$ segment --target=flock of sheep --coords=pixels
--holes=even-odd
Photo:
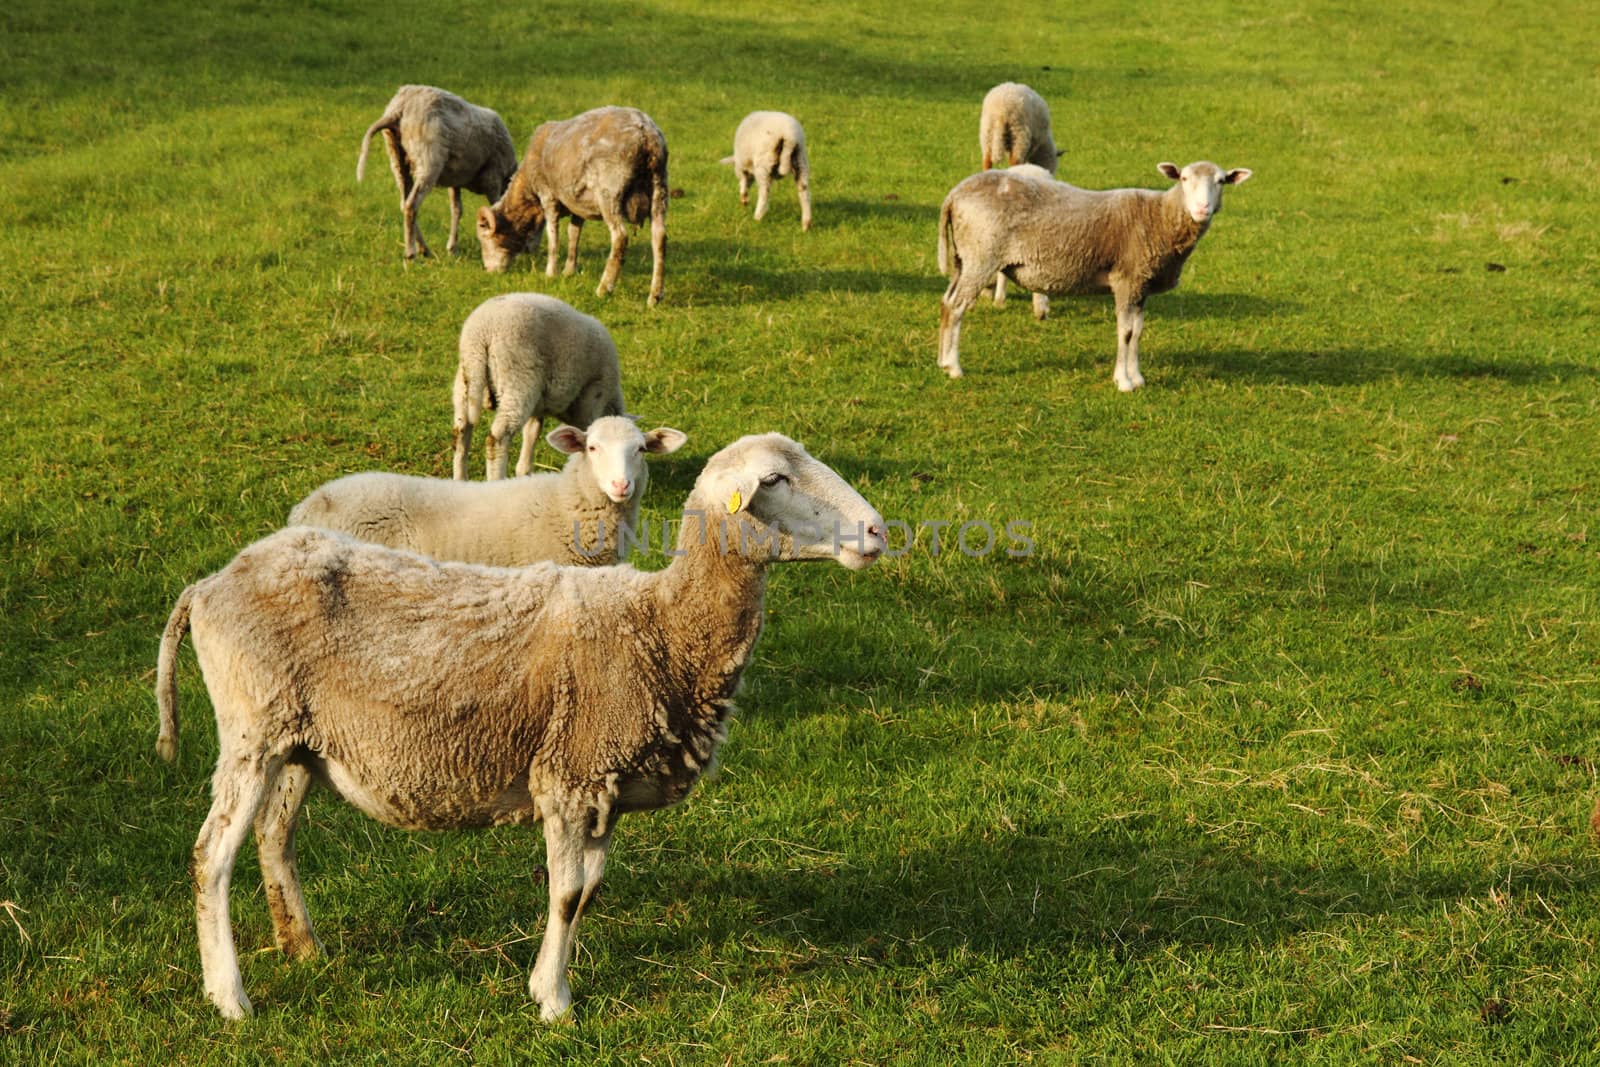
[[[762,622],[765,569],[772,562],[831,559],[853,570],[871,566],[887,548],[884,519],[834,471],[779,433],[744,437],[711,456],[688,495],[672,563],[644,573],[624,563],[648,477],[645,457],[675,452],[687,438],[671,426],[643,431],[626,415],[617,350],[603,324],[548,295],[512,292],[483,302],[463,323],[455,383],[453,479],[358,473],[321,486],[290,510],[288,527],[245,548],[225,568],[183,590],[163,631],[158,661],[159,755],[176,758],[178,645],[190,634],[219,725],[212,805],[194,848],[196,914],[206,994],[229,1019],[250,1015],[228,917],[228,889],[238,851],[253,828],[277,946],[297,958],[319,953],[296,868],[294,833],[310,784],[318,780],[374,819],[409,830],[543,823],[551,906],[528,988],[547,1020],[567,1014],[573,927],[599,883],[618,817],[679,802],[713,761]],[[984,170],[955,186],[939,211],[939,264],[951,278],[941,306],[939,365],[957,377],[960,318],[992,282],[997,303],[1008,279],[1030,290],[1041,319],[1050,294],[1112,292],[1118,307],[1117,387],[1139,388],[1138,346],[1145,297],[1171,288],[1220,205],[1221,188],[1251,175],[1204,162],[1159,168],[1176,183],[1169,192],[1081,190],[1053,179],[1057,158],[1046,103],[1028,87],[1006,82],[985,97],[980,125]],[[653,265],[649,304],[662,298],[667,194],[666,139],[643,111],[609,106],[536,128],[520,166],[501,117],[437,88],[404,85],[362,140],[356,175],[362,177],[372,135],[382,133],[401,195],[406,258],[429,254],[415,215],[429,190],[444,185],[451,197],[450,253],[457,251],[462,188],[490,198],[476,220],[484,267],[501,271],[544,231],[549,275],[557,272],[559,218],[569,218],[567,273],[573,273],[582,222],[602,219],[612,241],[598,293],[609,294],[622,267],[629,227],[650,223]],[[732,157],[743,204],[757,185],[756,219],[765,215],[773,177],[795,176],[804,228],[810,228],[809,167],[801,124],[782,112],[761,111],[739,124]],[[544,439],[569,458],[558,473],[529,473],[545,417],[563,422]],[[486,482],[466,480],[471,439],[487,405]],[[515,478],[506,479],[510,438],[523,434]]]

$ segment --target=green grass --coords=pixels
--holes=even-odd
[[[1600,856],[1587,824],[1600,748],[1600,537],[1594,184],[1600,140],[1599,9],[1590,3],[1052,5],[1051,11],[703,3],[267,5],[21,1],[0,11],[0,1015],[0,1062],[949,1062],[1583,1062],[1600,1058]],[[272,528],[311,487],[352,469],[447,473],[455,336],[473,306],[511,288],[550,292],[603,319],[620,345],[630,408],[692,435],[686,450],[656,465],[648,516],[673,515],[705,457],[739,434],[777,429],[803,440],[891,518],[1031,522],[1037,552],[1022,560],[917,549],[860,575],[827,566],[781,568],[721,771],[678,809],[624,822],[599,904],[580,927],[574,1025],[545,1027],[525,990],[545,907],[536,832],[403,835],[316,796],[300,854],[327,959],[295,965],[277,955],[249,847],[234,884],[234,925],[256,1020],[227,1026],[202,998],[186,861],[206,808],[214,741],[198,672],[183,658],[184,752],[174,768],[155,758],[152,683],[158,632],[178,591]],[[648,243],[636,240],[613,298],[592,295],[604,241],[589,233],[581,278],[484,274],[473,255],[403,266],[397,200],[383,168],[353,183],[359,136],[401,82],[437,83],[501,111],[521,145],[537,122],[611,102],[642,106],[668,135],[673,185],[665,304],[647,310]],[[1058,300],[1042,326],[1019,299],[968,315],[960,383],[936,371],[935,215],[944,192],[977,166],[977,102],[1004,79],[1026,80],[1049,99],[1069,181],[1159,187],[1158,160],[1251,166],[1173,293],[1150,301],[1141,394],[1115,393],[1110,300]],[[811,138],[817,228],[801,235],[790,184],[761,225],[739,209],[725,156],[738,118],[761,106],[793,111]],[[448,202],[436,193],[422,211],[429,243],[442,251]]]

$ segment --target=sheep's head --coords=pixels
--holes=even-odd
[[[1170,162],[1158,163],[1158,170],[1168,178],[1180,183],[1185,212],[1196,222],[1206,223],[1221,210],[1223,185],[1243,183],[1253,172],[1245,167],[1225,171],[1212,162],[1198,161],[1181,168]]]
[[[719,550],[749,558],[784,560],[833,559],[853,571],[871,566],[887,548],[884,518],[832,469],[809,455],[801,444],[776,433],[740,439],[711,458],[691,495],[691,507],[704,508],[706,536],[719,537]]]
[[[607,416],[596,420],[584,431],[568,424],[546,434],[547,443],[559,451],[585,457],[590,472],[601,492],[614,503],[622,503],[642,492],[649,479],[644,460],[648,454],[667,454],[675,451],[686,442],[687,436],[679,430],[663,427],[642,432],[631,418],[624,416]]]
[[[476,226],[485,270],[492,273],[504,272],[518,254],[539,237],[543,225],[543,213],[537,206],[533,207],[534,222],[532,226],[519,226],[497,207],[487,205],[479,209]]]

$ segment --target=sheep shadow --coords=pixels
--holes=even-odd
[[[1492,379],[1518,386],[1592,376],[1593,369],[1570,362],[1530,362],[1513,359],[1494,360],[1456,354],[1372,347],[1297,349],[1270,351],[1237,348],[1204,350],[1189,349],[1155,350],[1152,345],[1150,362],[1185,368],[1204,377],[1272,384],[1346,386],[1396,379],[1422,380],[1459,380]]]
[[[704,266],[710,285],[727,296],[726,304],[737,304],[753,298],[766,302],[804,299],[816,294],[878,294],[931,295],[934,300],[943,287],[937,278],[924,274],[858,269],[822,269],[792,266],[770,269],[757,265],[709,261]]]
[[[855,199],[818,201],[814,203],[814,228],[834,229],[856,226],[863,222],[876,222],[885,221],[926,223],[931,231],[938,220],[939,205],[902,201],[892,192],[876,200]]]

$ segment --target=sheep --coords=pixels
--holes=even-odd
[[[1201,160],[1180,169],[1170,161],[1158,164],[1159,172],[1177,183],[1165,192],[1141,189],[1085,190],[1060,182],[1016,179],[1001,171],[981,172],[962,181],[947,196],[941,208],[937,262],[951,280],[941,302],[938,364],[953,378],[961,377],[958,348],[961,317],[987,287],[987,280],[999,270],[1027,289],[1048,295],[1110,293],[1115,297],[1119,348],[1113,382],[1124,393],[1144,385],[1137,356],[1147,296],[1175,288],[1185,262],[1221,208],[1222,186],[1245,182],[1253,172],[1245,167],[1227,170]]]
[[[502,198],[478,211],[477,225],[484,267],[491,272],[502,272],[548,223],[546,275],[556,276],[559,217],[569,216],[568,253],[564,274],[576,272],[578,239],[584,220],[603,219],[612,238],[610,254],[596,293],[606,297],[615,287],[628,241],[625,224],[639,225],[650,218],[653,267],[648,305],[655,306],[662,296],[668,191],[666,142],[658,126],[637,108],[601,107],[566,120],[547,122],[535,129],[521,165]]]
[[[212,805],[194,846],[192,870],[204,990],[225,1018],[250,1015],[229,923],[228,891],[237,852],[253,825],[277,946],[295,958],[319,954],[296,868],[294,831],[310,783],[318,780],[367,815],[398,828],[444,830],[543,821],[549,894],[546,930],[528,984],[545,1020],[560,1019],[572,1005],[567,975],[575,923],[599,884],[618,817],[679,803],[711,763],[728,729],[735,692],[761,628],[767,563],[831,558],[853,571],[869,567],[887,548],[882,517],[836,473],[782,434],[744,437],[710,458],[688,498],[676,558],[660,572],[538,564],[516,569],[443,562],[308,527],[288,527],[248,546],[223,569],[183,590],[162,634],[157,669],[158,755],[173,761],[177,746],[176,658],[185,633],[191,637],[217,720],[219,754],[212,782]]]
[[[721,160],[721,164],[734,166],[738,178],[740,203],[747,206],[749,186],[753,177],[757,187],[757,202],[753,218],[759,221],[766,215],[772,178],[793,174],[796,180],[803,232],[810,230],[812,218],[809,190],[809,165],[803,128],[794,116],[778,111],[755,111],[746,116],[737,127],[734,139],[734,154]]]
[[[980,145],[983,169],[987,170],[999,163],[1013,165],[1023,162],[1036,164],[1054,175],[1058,164],[1058,154],[1053,139],[1048,104],[1035,90],[1021,83],[1006,82],[995,86],[985,95],[980,115]]]
[[[1053,181],[1054,177],[1051,172],[1040,166],[1029,163],[1018,163],[1009,167],[1006,172],[1011,178],[1044,181]],[[1042,293],[1032,293],[1031,297],[1034,317],[1042,322],[1048,315],[1048,296]],[[996,273],[994,280],[994,302],[997,308],[1005,305],[1007,280],[1003,273]]]
[[[453,478],[467,479],[467,458],[474,429],[486,404],[496,410],[486,438],[487,479],[505,478],[509,437],[520,428],[523,436],[515,474],[528,475],[544,415],[554,415],[570,425],[585,427],[601,416],[625,414],[617,350],[603,324],[554,297],[536,293],[510,293],[494,297],[479,305],[465,320],[459,340],[459,362],[453,388]]]
[[[673,453],[687,440],[685,433],[665,426],[642,433],[628,417],[605,416],[583,430],[567,425],[551,431],[545,440],[569,457],[562,470],[502,481],[463,482],[382,472],[363,472],[342,477],[315,490],[290,511],[288,524],[316,526],[439,559],[503,566],[521,566],[542,561],[595,567],[620,561],[634,540],[640,502],[649,480],[645,455]]]
[[[376,132],[383,132],[394,176],[400,191],[407,260],[431,255],[417,225],[416,216],[422,200],[436,184],[448,187],[452,218],[446,251],[452,256],[457,253],[462,187],[494,201],[503,195],[517,167],[516,149],[505,123],[495,111],[475,105],[454,94],[431,86],[403,85],[389,102],[382,117],[371,125],[362,139],[356,174],[358,182],[363,180],[370,140]]]

